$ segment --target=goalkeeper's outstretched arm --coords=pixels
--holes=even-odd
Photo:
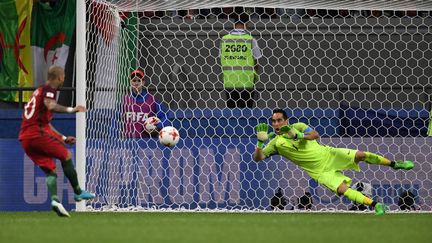
[[[258,162],[265,159],[266,157],[263,152],[263,148],[257,146],[254,152],[253,157],[254,161],[257,162]]]
[[[265,154],[263,152],[264,143],[270,138],[271,138],[275,135],[272,133],[268,134],[268,125],[264,123],[261,123],[256,126],[257,139],[257,143],[255,151],[253,155],[253,157],[254,161],[258,162],[266,158]]]

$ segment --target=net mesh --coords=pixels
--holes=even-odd
[[[347,210],[356,206],[319,185],[295,164],[277,155],[257,164],[252,159],[256,141],[254,127],[261,122],[268,122],[274,108],[285,108],[291,123],[300,121],[308,124],[321,134],[320,143],[332,146],[356,149],[377,153],[392,159],[415,161],[416,167],[410,171],[395,171],[389,168],[361,163],[361,172],[344,171],[345,175],[353,179],[353,188],[389,205],[391,209],[417,209],[430,211],[432,207],[432,166],[431,139],[426,136],[429,117],[432,67],[431,5],[426,1],[393,1],[391,9],[386,1],[238,1],[87,1],[87,105],[90,109],[87,117],[86,146],[87,188],[97,194],[96,199],[88,204],[89,209],[143,209],[242,210],[301,209],[324,210],[328,209]],[[227,108],[220,61],[220,39],[233,29],[233,23],[246,17],[248,31],[256,40],[262,55],[258,60],[259,78],[255,86],[255,103],[253,108]],[[125,124],[131,121],[144,122],[150,113],[146,110],[138,111],[124,106],[124,97],[131,93],[130,72],[138,68],[144,71],[145,89],[168,108],[164,125],[172,125],[180,131],[181,140],[174,148],[167,148],[159,144],[157,138],[146,135],[129,138],[124,135]]]
[[[157,11],[174,10],[197,9],[206,9],[237,6],[256,7],[294,9],[330,9],[335,10],[339,9],[362,10],[401,10],[399,11],[415,10],[430,11],[432,8],[432,3],[428,1],[416,1],[394,0],[390,1],[384,0],[363,0],[359,1],[345,0],[329,0],[325,1],[321,0],[225,0],[221,1],[203,0],[198,1],[194,0],[187,1],[181,0],[162,1],[144,0],[114,0],[110,1],[105,1],[120,11]]]

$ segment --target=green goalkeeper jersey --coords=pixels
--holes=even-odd
[[[314,178],[323,170],[326,163],[330,156],[330,151],[331,147],[325,146],[320,144],[315,140],[309,140],[301,139],[297,140],[285,138],[279,135],[273,139],[264,147],[263,152],[267,157],[278,154],[290,160],[308,172],[309,175]],[[310,130],[310,128],[304,123],[297,123],[290,125],[299,131],[303,133],[306,129]]]

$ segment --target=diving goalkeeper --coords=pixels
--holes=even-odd
[[[268,132],[268,125],[264,123],[258,124],[256,128],[258,141],[253,157],[256,162],[263,160],[273,155],[278,154],[292,161],[306,171],[310,177],[339,195],[343,195],[352,201],[361,204],[375,207],[375,215],[384,215],[388,207],[382,203],[377,202],[357,191],[349,187],[352,180],[340,172],[342,170],[351,170],[360,171],[358,164],[361,160],[371,164],[376,164],[389,166],[395,169],[411,170],[415,164],[411,161],[392,161],[379,155],[373,153],[343,148],[336,148],[319,144],[316,140],[321,135],[304,123],[299,122],[289,125],[287,115],[283,109],[275,109],[272,115],[271,122],[276,135],[266,146],[264,143],[275,134]]]

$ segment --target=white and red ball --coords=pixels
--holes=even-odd
[[[146,131],[151,132],[155,130],[157,126],[156,126],[160,121],[161,120],[157,117],[150,117],[146,119],[144,123],[144,129],[145,127]]]
[[[164,127],[159,133],[159,142],[165,146],[171,147],[175,146],[178,142],[180,138],[180,135],[177,129],[171,126],[166,126],[168,127]]]

